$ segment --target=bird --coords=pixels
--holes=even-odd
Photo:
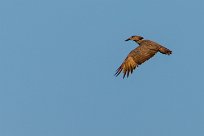
[[[138,46],[130,52],[126,58],[120,66],[116,71],[115,76],[117,77],[123,70],[123,80],[126,76],[128,78],[131,72],[131,75],[135,69],[140,65],[151,58],[157,53],[159,52],[163,54],[168,55],[172,54],[172,51],[169,49],[155,42],[150,40],[146,40],[141,36],[134,35],[136,36],[132,36],[125,40],[126,41],[127,41],[131,40],[135,42],[140,46]]]

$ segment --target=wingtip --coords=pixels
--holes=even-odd
[[[121,66],[115,71],[117,72],[113,75],[117,77],[121,72],[122,70]]]
[[[124,41],[129,41],[130,39],[129,38]]]

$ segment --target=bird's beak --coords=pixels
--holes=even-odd
[[[124,41],[129,41],[131,39],[129,38]]]

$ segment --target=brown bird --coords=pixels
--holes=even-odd
[[[172,51],[155,42],[148,40],[144,40],[143,37],[139,36],[133,36],[124,41],[127,41],[132,40],[139,44],[139,46],[135,48],[135,49],[131,51],[121,65],[116,71],[115,76],[118,76],[123,70],[123,78],[127,75],[128,78],[129,74],[130,72],[132,75],[133,70],[140,65],[152,57],[158,52],[162,53],[163,54],[169,55],[173,52]]]

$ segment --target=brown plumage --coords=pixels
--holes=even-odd
[[[143,40],[143,37],[139,36],[133,36],[124,41],[127,41],[132,40],[139,44],[139,46],[135,48],[135,49],[131,51],[121,65],[117,70],[115,74],[115,76],[118,76],[123,70],[123,79],[127,74],[127,78],[131,72],[132,75],[133,70],[140,65],[152,57],[158,52],[162,53],[163,54],[169,55],[173,52],[172,51],[155,42],[148,40]]]

